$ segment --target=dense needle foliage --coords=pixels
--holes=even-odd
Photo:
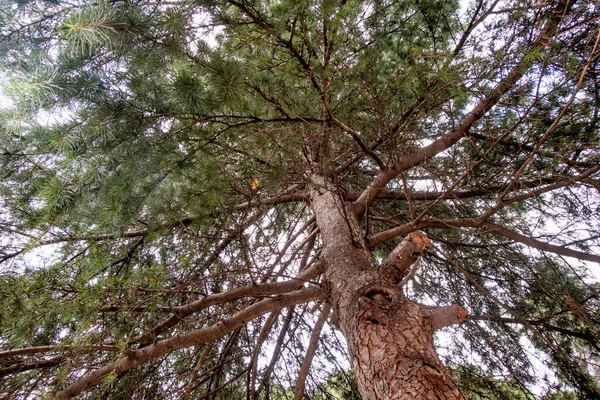
[[[440,355],[467,396],[474,399],[600,398],[600,286],[597,279],[600,255],[600,116],[599,3],[590,0],[569,3],[552,33],[543,30],[559,1],[353,0],[8,1],[0,0],[0,77],[4,95],[0,119],[0,398],[48,398],[86,374],[158,341],[218,325],[274,296],[299,288],[259,291],[264,284],[287,281],[317,264],[322,245],[309,203],[307,173],[317,165],[328,172],[339,194],[351,204],[382,172],[393,171],[374,201],[354,203],[375,260],[382,260],[408,232],[420,229],[435,243],[420,261],[405,289],[410,299],[432,306],[459,304],[471,313],[463,325],[443,330],[438,340]],[[158,356],[126,372],[106,374],[99,385],[85,389],[82,398],[141,399],[180,398],[214,399],[293,398],[296,379],[324,304],[322,300],[274,305],[222,334]],[[306,385],[306,395],[314,399],[357,399],[343,341],[332,323],[325,322]],[[495,99],[457,140],[445,140],[477,106]],[[204,298],[213,300],[187,314],[181,307]],[[435,143],[443,145],[416,162],[411,162]],[[241,295],[210,297],[246,286]],[[513,84],[501,86],[516,71],[523,76]],[[321,278],[315,273],[305,287],[318,286]]]

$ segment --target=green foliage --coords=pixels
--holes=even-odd
[[[320,385],[314,397],[316,399],[358,400],[362,400],[359,392],[352,371],[336,371],[328,377],[325,383]]]
[[[487,211],[498,207],[486,220],[534,240],[597,255],[600,207],[598,171],[580,180],[579,175],[598,165],[600,91],[598,53],[591,54],[598,29],[598,5],[581,1],[567,10],[560,33],[538,46],[534,41],[557,2],[474,2],[465,8],[457,0],[183,1],[0,1],[0,72],[3,97],[0,107],[0,351],[39,346],[55,346],[51,351],[0,358],[0,397],[28,398],[64,388],[91,368],[97,368],[156,341],[212,326],[265,298],[262,294],[220,303],[181,318],[173,310],[215,294],[243,286],[278,282],[297,275],[301,267],[317,259],[324,246],[319,237],[309,241],[311,210],[306,202],[311,170],[327,171],[340,196],[356,196],[375,181],[380,163],[390,166],[453,131],[482,99],[488,99],[519,60],[533,64],[502,98],[453,145],[396,176],[387,185],[396,198],[372,201],[361,223],[366,239],[401,224],[421,225],[437,247],[428,252],[405,289],[409,298],[427,305],[461,304],[473,318],[440,339],[442,356],[469,399],[574,399],[599,397],[600,288],[594,266],[525,244],[473,223]],[[83,398],[147,399],[184,397],[216,399],[245,398],[253,380],[258,399],[293,399],[295,382],[316,317],[307,303],[269,317],[261,316],[203,346],[184,348],[121,374],[109,374]],[[307,397],[318,399],[359,399],[341,335],[328,324],[324,329],[306,388]],[[375,260],[384,260],[401,238],[392,238],[371,249]],[[135,341],[170,318],[178,321],[145,343]],[[88,350],[84,347],[101,345],[111,350]],[[251,365],[253,352],[258,351],[258,365]],[[353,129],[353,136],[335,121]],[[569,110],[558,119],[570,98]]]

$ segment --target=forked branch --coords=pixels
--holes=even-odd
[[[469,129],[489,111],[505,94],[509,92],[525,73],[535,62],[535,58],[529,55],[542,49],[548,44],[548,40],[558,32],[558,26],[568,7],[575,1],[561,0],[551,14],[529,50],[498,85],[467,114],[455,127],[446,134],[432,143],[402,157],[390,168],[383,169],[372,183],[368,186],[354,203],[353,210],[357,216],[362,216],[368,206],[387,185],[391,180],[402,172],[408,169],[420,164],[455,145],[459,141],[468,134]]]

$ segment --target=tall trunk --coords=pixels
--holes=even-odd
[[[465,399],[445,368],[438,359],[433,344],[433,329],[464,319],[463,310],[457,307],[445,307],[433,312],[407,299],[398,285],[407,269],[425,247],[428,239],[417,236],[407,238],[383,264],[376,265],[365,247],[357,219],[322,176],[312,176],[315,186],[311,194],[311,203],[324,243],[322,258],[327,267],[325,275],[330,291],[337,324],[347,340],[353,369],[359,388],[364,399]]]

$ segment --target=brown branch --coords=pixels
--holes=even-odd
[[[289,255],[288,260],[281,264],[280,267],[275,276],[277,278],[281,278],[285,274],[286,270],[291,263],[296,260],[298,255],[302,251],[306,252],[301,259],[298,268],[299,271],[303,271],[307,264],[309,256],[311,251],[314,247],[315,240],[317,236],[320,231],[319,228],[314,228],[310,233],[297,247],[293,252]],[[263,280],[267,280],[267,279],[273,271],[272,269],[268,271],[269,276],[265,273]],[[313,257],[313,262],[319,258],[316,254],[314,259]]]
[[[373,247],[383,242],[399,236],[404,236],[416,230],[431,227],[439,228],[458,227],[479,227],[494,214],[507,205],[513,203],[526,200],[557,189],[569,186],[574,183],[582,181],[600,170],[600,166],[597,165],[583,172],[576,176],[570,176],[559,180],[551,184],[544,186],[535,188],[525,193],[516,195],[499,202],[477,218],[470,218],[451,220],[440,220],[434,219],[424,220],[417,222],[412,222],[387,230],[378,233],[369,238],[367,242],[368,247]]]
[[[575,176],[571,176],[565,177],[553,183],[548,185],[535,188],[525,193],[517,195],[507,198],[502,201],[504,204],[508,204],[521,201],[561,188],[566,187],[574,183],[582,181],[600,170],[600,165],[596,165]]]
[[[252,284],[221,293],[211,295],[184,306],[172,308],[173,315],[144,334],[131,340],[130,344],[138,343],[142,347],[150,343],[160,334],[174,326],[185,318],[206,308],[221,303],[234,301],[247,296],[264,296],[273,295],[290,292],[299,288],[305,283],[319,275],[324,271],[324,263],[316,263],[303,271],[297,277],[287,281],[271,283],[257,284]]]
[[[534,152],[535,146],[511,140],[504,139],[498,140],[498,139],[473,132],[469,132],[469,137],[481,140],[499,144],[504,146],[513,147],[523,151],[524,152]],[[568,158],[563,155],[543,150],[537,149],[537,154],[541,155],[541,156],[553,159],[557,159],[572,167],[581,167],[588,168],[594,164],[591,162],[575,161]],[[577,144],[571,149],[576,150],[590,149],[589,143],[586,145]],[[565,146],[565,144],[560,144],[561,146]]]
[[[376,198],[378,200],[407,200],[410,196],[410,200],[425,201],[437,200],[443,195],[445,199],[464,199],[491,195],[505,189],[508,185],[498,185],[481,188],[471,189],[459,191],[422,191],[410,192],[400,191],[384,190],[379,193]],[[513,190],[532,188],[558,181],[565,178],[558,175],[554,177],[546,177],[535,180],[522,182]],[[357,192],[350,192],[345,194],[345,200],[350,201],[355,201],[360,197],[361,193]]]
[[[506,195],[510,188],[507,188],[500,196],[500,200],[498,200],[496,204],[479,217],[479,221],[485,221],[509,204],[526,200],[557,189],[565,187],[589,177],[600,170],[600,165],[593,166],[595,167],[590,168],[576,176],[570,176],[562,179],[552,184],[536,188],[527,192],[504,199],[501,198]]]
[[[310,81],[315,90],[321,95],[322,99],[326,100],[322,89],[313,73],[313,70],[309,62],[305,60],[303,56],[293,44],[293,42],[284,38],[277,34],[276,29],[270,24],[257,12],[251,9],[243,2],[232,0],[228,0],[229,3],[235,6],[255,23],[263,29],[267,33],[273,37],[278,43],[288,50],[291,54],[298,62],[307,74]]]
[[[26,362],[17,364],[4,368],[0,368],[0,377],[2,377],[13,374],[32,370],[37,369],[51,368],[60,364],[64,361],[64,357],[59,357],[48,360],[43,360],[30,362]]]
[[[444,220],[434,219],[424,219],[417,224],[409,223],[380,233],[374,236],[369,241],[367,246],[371,248],[391,238],[402,235],[406,235],[419,229],[432,228],[453,228],[476,227],[483,228],[490,232],[496,233],[507,238],[544,252],[549,252],[565,256],[593,262],[600,263],[600,255],[591,254],[557,245],[550,244],[516,232],[496,224],[483,221],[478,218],[465,218],[463,219]]]
[[[233,382],[237,380],[242,376],[248,372],[248,368],[245,368],[239,373],[228,380],[214,389],[212,390],[203,397],[205,399],[209,399],[214,395]]]
[[[326,302],[321,313],[313,328],[307,349],[306,354],[301,366],[298,376],[295,391],[294,400],[302,400],[304,396],[305,383],[313,360],[315,355],[319,339],[320,339],[322,329],[331,311],[331,304]]]
[[[377,233],[366,240],[366,246],[369,248],[373,248],[378,245],[384,242],[401,236],[405,236],[412,232],[416,231],[422,227],[423,221],[418,224],[408,223]]]
[[[255,344],[252,358],[250,362],[251,371],[250,369],[251,377],[249,387],[248,389],[250,400],[256,400],[256,381],[258,366],[258,358],[260,354],[260,349],[262,345],[267,338],[269,333],[272,328],[274,323],[277,319],[280,313],[279,311],[273,311],[269,316],[263,326],[260,332]]]
[[[229,232],[213,250],[206,260],[203,264],[201,270],[195,275],[199,275],[212,265],[218,259],[220,255],[239,234],[239,229],[233,229],[229,231]]]
[[[495,224],[491,223],[484,223],[480,226],[484,228],[508,238],[544,252],[550,252],[564,256],[571,257],[582,260],[600,263],[600,255],[591,254],[580,251],[567,248],[563,246],[554,245],[529,237]]]
[[[98,351],[121,352],[124,350],[116,346],[104,345],[93,345],[71,346],[50,345],[48,346],[41,346],[22,348],[3,351],[0,352],[0,359],[9,358],[23,355],[41,353],[46,353],[55,351],[60,352],[89,352]]]
[[[275,259],[267,269],[263,276],[263,280],[270,278],[275,268],[281,261],[289,248],[298,238],[302,234],[315,222],[315,217],[312,217],[304,223],[297,232],[290,237],[286,242]],[[311,239],[305,238],[298,246],[294,253],[297,254],[296,251],[300,251],[304,246]],[[290,256],[290,261],[294,259],[294,255]],[[312,233],[308,236],[314,235],[316,235],[316,233]]]
[[[191,224],[193,220],[190,218],[186,218],[174,223],[166,224],[162,224],[151,230],[147,229],[129,231],[120,233],[74,236],[59,237],[54,239],[42,240],[37,239],[25,249],[19,251],[11,254],[8,254],[0,259],[1,262],[13,257],[17,256],[25,251],[30,249],[53,244],[81,241],[88,241],[95,242],[107,240],[123,239],[146,236],[151,233],[174,228],[181,226],[187,226]]]
[[[483,4],[483,0],[479,0],[476,8],[471,18],[467,27],[463,33],[456,46],[452,53],[452,59],[459,54],[470,35],[473,31],[480,23],[484,21],[486,17],[490,15],[490,12],[494,9],[498,2],[497,0],[491,5],[489,9],[485,11],[483,15],[479,18],[477,18],[482,8]]]
[[[260,397],[260,394],[267,384],[269,377],[273,370],[275,366],[277,361],[281,355],[281,349],[284,343],[284,340],[289,331],[288,330],[290,324],[294,315],[295,311],[293,307],[288,310],[288,312],[283,321],[275,346],[272,352],[271,359],[268,365],[263,374],[263,378],[259,387],[255,393],[255,397],[253,400]]]
[[[383,190],[377,194],[375,200],[408,200],[425,201],[438,200],[442,195],[446,199],[464,199],[491,195],[506,189],[509,185],[499,185],[488,187],[446,192],[444,191],[418,191],[412,192],[389,190]],[[258,197],[249,202],[241,203],[235,206],[237,210],[255,206],[266,205],[275,205],[293,202],[308,202],[310,199],[308,193],[296,193],[294,194],[286,194],[270,197]],[[528,181],[524,181],[520,182],[511,189],[515,191],[519,190],[539,187],[539,186],[558,182],[567,179],[573,179],[562,176],[550,176]],[[345,201],[355,201],[359,199],[362,193],[360,192],[348,192],[343,194]],[[597,169],[597,165],[591,168]]]
[[[554,119],[552,123],[538,140],[533,149],[517,171],[511,178],[510,186],[515,183],[516,183],[529,164],[533,162],[535,154],[540,148],[548,136],[557,128],[560,121],[567,113],[570,106],[575,100],[577,95],[582,88],[584,84],[585,77],[591,65],[594,58],[596,58],[596,51],[600,43],[600,32],[599,30],[595,43],[587,61],[579,77],[577,86],[566,103],[562,108],[559,113]],[[509,191],[510,185],[501,196],[502,200]]]
[[[400,158],[392,167],[381,170],[373,182],[363,191],[361,195],[353,204],[353,211],[358,216],[362,216],[368,206],[386,186],[392,179],[402,172],[423,162],[450,148],[468,134],[471,127],[480,119],[508,92],[512,89],[530,67],[534,64],[535,59],[529,55],[543,49],[547,43],[549,38],[556,34],[558,26],[570,3],[575,3],[567,0],[561,0],[554,9],[541,31],[528,51],[499,84],[465,116],[457,126],[442,137],[430,144]]]
[[[596,350],[600,351],[599,338],[589,331],[583,332],[579,331],[575,331],[550,324],[541,319],[527,319],[526,321],[528,325],[536,326],[541,326],[549,330],[558,332],[570,336],[579,338],[589,342]],[[523,320],[503,317],[495,317],[483,315],[469,315],[467,319],[475,321],[486,321],[513,324],[523,324]]]
[[[516,319],[527,325],[527,320],[521,316],[507,304],[502,301],[496,296],[494,295],[476,280],[472,276],[468,270],[463,267],[454,260],[445,252],[437,246],[433,246],[446,260],[446,261],[452,265],[459,271],[464,275],[467,280],[479,293],[493,301],[496,304],[502,307]]]
[[[373,159],[381,170],[385,169],[386,166],[376,153],[375,153],[360,139],[360,134],[337,119],[333,118],[332,122],[342,129],[342,130],[351,135],[354,140],[359,146],[364,153]]]
[[[184,392],[179,400],[187,400],[189,397],[193,389],[195,380],[197,379],[199,372],[203,366],[209,354],[213,347],[214,343],[207,343],[204,348],[202,353],[198,360],[194,369],[191,374],[190,378]]]
[[[135,351],[127,356],[89,373],[83,375],[66,388],[57,392],[55,396],[60,400],[69,399],[89,388],[98,385],[104,377],[110,374],[118,375],[128,370],[143,364],[151,360],[183,348],[194,346],[213,341],[238,328],[257,317],[274,310],[320,299],[326,297],[326,291],[317,287],[312,287],[262,300],[209,327],[195,330],[169,338]]]
[[[418,258],[420,254],[430,246],[430,242],[426,235],[419,232],[412,232],[405,237],[394,249],[382,263],[379,269],[384,276],[391,279],[395,282],[399,282],[403,277],[406,271]]]
[[[505,309],[514,319],[528,328],[539,338],[554,351],[564,354],[564,351],[553,341],[547,339],[534,325],[530,324],[528,319],[521,316],[507,304],[503,302],[497,297],[490,292],[476,280],[475,280],[467,270],[461,266],[442,250],[436,247],[436,250],[440,252],[446,260],[458,270],[463,273],[468,282],[472,284],[476,290],[486,297],[490,299],[495,303]],[[578,367],[574,364],[570,363],[574,367]]]
[[[458,305],[450,305],[447,306],[435,308],[431,310],[432,326],[434,331],[445,327],[461,323],[468,317],[468,313],[465,309]]]

